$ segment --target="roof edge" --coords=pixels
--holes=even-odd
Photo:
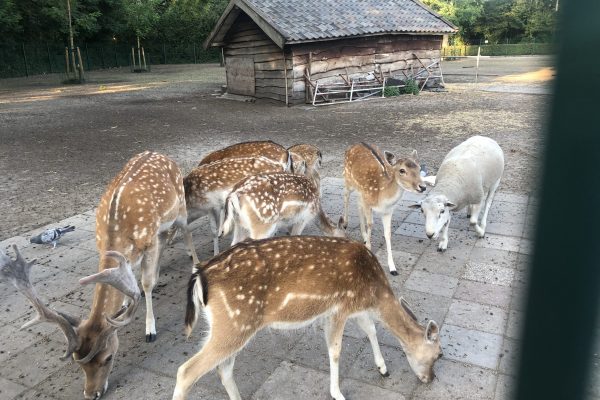
[[[445,23],[452,29],[454,30],[454,33],[458,32],[459,28],[451,22],[441,15],[432,9],[430,8],[419,0],[412,0],[413,2],[427,11]]]
[[[204,48],[215,47],[222,44],[223,39],[231,27],[240,10],[247,14],[259,27],[278,47],[282,48],[285,44],[285,37],[280,33],[255,10],[243,0],[231,0],[229,4],[213,29],[203,44]],[[236,14],[236,9],[238,10]]]
[[[290,40],[286,41],[285,45],[291,45],[311,43],[330,41],[338,40],[343,39],[355,39],[359,38],[380,36],[391,35],[397,36],[402,35],[409,35],[414,36],[418,35],[427,36],[441,36],[452,33],[446,32],[416,32],[408,31],[404,32],[396,31],[389,31],[387,32],[380,32],[369,34],[364,34],[343,36],[339,36],[326,38],[312,39]]]

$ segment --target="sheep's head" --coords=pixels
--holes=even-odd
[[[414,150],[410,157],[398,158],[391,152],[385,151],[384,154],[387,161],[392,167],[394,172],[394,178],[399,186],[408,191],[417,193],[421,193],[425,191],[426,187],[420,174],[420,168],[416,150]]]
[[[425,228],[426,234],[430,239],[432,238],[437,239],[441,231],[450,221],[450,210],[456,206],[444,195],[427,196],[424,200],[416,204],[409,206],[412,208],[420,208],[425,217]]]

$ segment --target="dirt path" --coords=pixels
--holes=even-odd
[[[496,139],[505,150],[507,167],[500,190],[527,193],[535,190],[535,173],[542,141],[540,131],[551,96],[475,90],[467,79],[453,79],[450,71],[447,78],[449,91],[445,93],[430,93],[328,107],[301,106],[289,108],[267,102],[245,103],[219,99],[216,94],[224,83],[224,70],[216,66],[187,65],[157,68],[150,74],[140,75],[114,71],[104,71],[91,74],[89,83],[82,87],[57,85],[56,77],[0,81],[0,170],[0,211],[4,221],[0,226],[0,240],[95,207],[108,182],[132,155],[147,149],[159,151],[171,156],[187,171],[207,152],[234,142],[258,139],[271,139],[285,145],[306,142],[319,146],[324,153],[323,172],[324,176],[341,176],[341,164],[345,148],[356,141],[369,141],[394,152],[403,153],[415,148],[430,170],[434,171],[448,150],[469,136],[483,134]],[[505,75],[530,72],[550,65],[537,61],[528,69],[505,68]],[[507,84],[494,78],[488,80],[490,84]],[[455,64],[445,67],[445,72],[461,66]]]

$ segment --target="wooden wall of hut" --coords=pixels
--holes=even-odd
[[[342,82],[340,74],[356,75],[375,71],[379,66],[386,77],[401,74],[401,70],[410,70],[411,66],[416,69],[421,65],[413,55],[414,52],[425,64],[440,58],[442,35],[386,35],[373,37],[317,42],[292,46],[293,74],[293,80],[290,99],[291,103],[300,103],[305,101],[305,71],[309,66],[309,56],[312,52],[312,58],[310,62],[310,71],[311,81],[335,81]]]
[[[291,53],[287,54],[285,65],[283,52],[246,14],[241,13],[229,32],[225,40],[224,54],[226,62],[233,57],[243,57],[252,58],[254,62],[255,91],[253,95],[258,98],[266,98],[286,102],[286,70],[288,75],[288,89],[292,88],[292,68]]]

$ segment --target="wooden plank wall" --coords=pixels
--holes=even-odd
[[[256,87],[255,98],[267,98],[285,102],[285,83],[284,60],[283,52],[248,16],[242,13],[236,21],[225,39],[226,45],[224,49],[225,57],[252,57],[254,61]],[[291,54],[286,55],[288,74],[288,88],[291,90],[293,80]]]
[[[426,64],[434,59],[439,59],[442,40],[442,36],[400,35],[388,35],[374,37],[328,41],[296,45],[292,47],[293,72],[293,84],[290,102],[295,103],[305,102],[305,82],[304,73],[309,63],[309,53],[312,52],[311,75],[311,80],[323,80],[342,81],[338,74],[361,74],[376,70],[377,65],[380,65],[386,76],[401,74],[400,70],[411,67],[417,68],[421,65],[413,56],[413,52]]]

